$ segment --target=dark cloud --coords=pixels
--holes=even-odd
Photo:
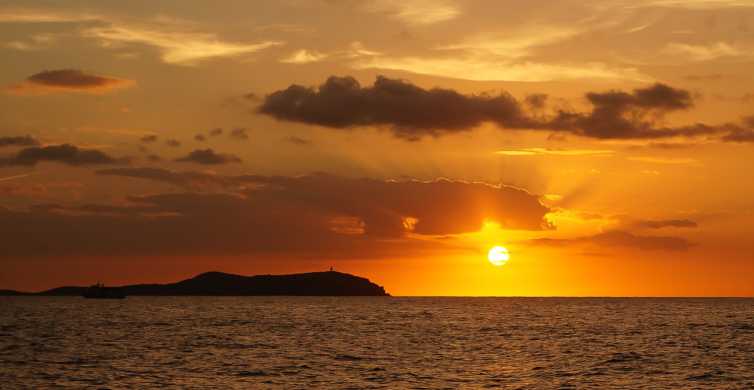
[[[645,148],[643,147],[650,148],[658,149],[673,150],[684,149],[691,148],[697,145],[694,143],[678,143],[656,142],[652,142],[646,145],[637,147],[638,148]]]
[[[208,190],[228,190],[233,192],[237,192],[241,190],[247,182],[238,178],[192,171],[184,172],[177,172],[159,168],[119,168],[99,170],[95,173],[102,175],[117,176],[144,179],[171,184],[181,188],[197,191]]]
[[[427,90],[405,81],[378,76],[373,85],[363,87],[354,78],[333,76],[317,88],[294,85],[266,96],[258,111],[277,119],[343,129],[362,126],[386,127],[397,137],[415,141],[425,136],[437,136],[469,130],[486,122],[497,124],[500,128],[554,131],[601,139],[655,139],[675,137],[718,136],[735,133],[743,128],[740,124],[709,125],[700,123],[676,127],[663,126],[663,119],[668,113],[693,108],[693,95],[686,90],[674,88],[660,83],[628,92],[621,91],[591,92],[584,95],[592,107],[591,111],[582,112],[560,109],[547,115],[541,112],[546,109],[547,95],[540,94],[527,97],[523,104],[505,92],[496,94],[463,95],[453,90],[436,88]]]
[[[120,82],[120,80],[112,78],[88,74],[80,70],[70,69],[57,70],[45,71],[30,76],[27,80],[34,83],[52,86],[57,86],[79,88],[93,88],[105,86],[114,83]]]
[[[635,222],[635,226],[639,228],[658,229],[671,227],[676,228],[695,228],[699,225],[694,221],[686,219],[671,219],[669,220],[644,220]]]
[[[231,138],[237,138],[235,139],[245,140],[249,138],[245,128],[234,128],[229,134]]]
[[[146,135],[140,138],[141,143],[142,142],[147,143],[152,143],[157,141],[158,140],[158,136],[154,135]]]
[[[223,129],[221,128],[214,128],[209,131],[209,135],[215,137],[215,136],[219,136],[223,134]]]
[[[687,250],[693,245],[683,238],[666,236],[650,236],[638,235],[623,231],[610,231],[591,236],[568,239],[563,239],[545,238],[530,240],[529,243],[533,245],[552,246],[591,245],[606,247],[624,247],[642,250],[652,250],[683,251]]]
[[[196,134],[194,137],[195,140],[201,142],[203,142],[207,140],[206,136],[202,134]]]
[[[203,181],[235,190],[229,193],[172,193],[128,198],[128,206],[94,204],[78,206],[60,206],[33,207],[28,211],[0,211],[0,234],[4,239],[3,254],[10,256],[27,256],[191,254],[245,254],[274,252],[303,253],[309,256],[331,255],[358,258],[375,256],[396,245],[412,250],[427,244],[436,250],[437,243],[430,236],[415,240],[416,235],[444,235],[476,231],[488,220],[493,220],[510,229],[537,229],[550,228],[543,216],[550,210],[540,204],[537,196],[516,188],[458,181],[440,180],[424,182],[353,179],[324,175],[289,177],[247,175],[239,176],[224,176],[193,172],[175,172],[153,168],[124,168],[97,171],[102,175],[113,175],[159,181],[187,188]],[[407,254],[407,249],[395,253]]]
[[[362,179],[348,179],[324,174],[296,177],[273,177],[253,175],[225,176],[193,172],[175,172],[161,169],[141,168],[125,168],[98,171],[99,174],[126,176],[165,182],[187,188],[203,182],[235,190],[255,187],[244,194],[262,203],[288,199],[293,203],[309,202],[313,208],[325,207],[352,216],[360,216],[373,231],[387,231],[390,227],[398,229],[392,234],[405,232],[404,219],[410,217],[419,220],[413,225],[414,232],[425,234],[448,234],[477,231],[486,219],[494,220],[507,228],[537,230],[551,227],[543,218],[549,210],[539,202],[538,197],[518,188],[460,181],[440,180],[426,182],[418,181],[389,181]],[[455,203],[466,205],[459,210],[451,206]],[[426,203],[429,198],[435,198],[434,202]],[[307,194],[306,199],[301,199],[301,194]]]
[[[546,107],[548,98],[548,95],[544,94],[531,94],[533,95],[528,95],[525,99],[526,104],[532,108],[537,109],[542,109]]]
[[[723,137],[724,140],[731,142],[736,142],[743,143],[754,142],[754,116],[749,116],[742,119],[745,128],[739,128],[732,131],[728,134]]]
[[[744,143],[754,142],[754,130],[748,130],[740,129],[742,130],[737,130],[730,133],[724,136],[723,140],[731,142],[735,142]]]
[[[169,139],[165,142],[167,146],[173,147],[177,147],[181,146],[181,142],[175,139]]]
[[[187,156],[174,160],[180,162],[191,162],[208,165],[232,163],[240,163],[241,159],[239,157],[229,154],[219,154],[208,148],[209,149],[198,149],[190,152]]]
[[[7,136],[5,137],[0,137],[0,147],[11,146],[35,146],[39,145],[39,141],[34,138],[30,136]]]
[[[466,96],[452,90],[438,88],[426,90],[405,81],[378,76],[373,86],[362,87],[353,77],[338,77],[332,76],[317,89],[294,85],[266,96],[258,111],[278,119],[338,128],[345,128],[357,126],[390,126],[393,133],[399,137],[413,140],[426,135],[438,135],[467,130],[486,122],[494,122],[506,127],[520,128],[530,125],[516,100],[506,93],[495,96],[483,95]]]
[[[149,154],[148,156],[147,154],[147,159],[151,162],[157,162],[162,161],[162,159],[159,155],[153,154]]]
[[[76,146],[68,144],[26,148],[21,150],[14,156],[0,158],[0,166],[32,166],[43,161],[52,161],[74,166],[113,164],[118,164],[127,163],[127,159],[123,158],[114,158],[98,150],[85,149],[81,149]]]
[[[90,92],[97,93],[112,89],[131,85],[134,81],[104,76],[91,74],[75,69],[62,69],[60,70],[46,70],[28,77],[24,83],[18,84],[10,87],[11,92],[23,94],[26,93],[42,93],[58,91]]]
[[[307,146],[312,144],[311,140],[295,136],[290,136],[283,139],[286,141],[295,145],[303,146]]]
[[[669,112],[688,109],[693,106],[693,100],[691,95],[688,91],[677,89],[658,83],[646,88],[635,89],[632,93],[617,91],[610,91],[601,93],[591,92],[586,94],[587,99],[593,107],[591,112],[587,113],[566,112],[562,111],[542,126],[554,129],[570,131],[590,138],[612,139],[659,138],[678,136],[690,136],[715,132],[716,128],[700,125],[678,128],[657,128],[657,121]]]

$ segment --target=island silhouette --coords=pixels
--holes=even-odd
[[[169,284],[138,284],[112,287],[129,296],[389,296],[384,288],[362,277],[330,270],[332,271],[279,275],[265,275],[245,276],[214,271],[200,274],[192,278]],[[82,296],[91,287],[77,286],[65,286],[39,292],[22,292],[11,290],[0,290],[0,296]]]

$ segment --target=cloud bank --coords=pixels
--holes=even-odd
[[[5,137],[0,137],[0,147],[15,146],[34,146],[39,145],[39,141],[34,138],[30,136],[7,136]]]
[[[22,149],[14,156],[4,157],[0,157],[0,167],[5,166],[33,166],[40,162],[46,161],[63,163],[67,165],[76,166],[115,164],[122,164],[127,163],[127,159],[123,158],[116,158],[98,150],[88,149],[82,149],[76,146],[68,144],[56,145],[38,147],[33,147]]]
[[[29,256],[191,254],[303,253],[316,256],[328,255],[355,258],[370,257],[396,246],[414,250],[427,241],[416,238],[478,231],[487,220],[493,220],[510,229],[540,230],[551,228],[544,215],[550,210],[540,203],[537,196],[517,188],[439,179],[432,181],[393,181],[346,178],[328,175],[292,177],[248,175],[224,176],[195,172],[176,172],[153,168],[101,169],[97,174],[165,182],[187,189],[203,181],[227,190],[210,193],[185,192],[129,197],[126,205],[87,204],[75,206],[53,205],[22,211],[0,210],[0,233],[8,244],[4,248],[4,254],[10,256]]]
[[[87,73],[81,70],[73,69],[61,69],[59,70],[46,70],[29,76],[24,82],[8,87],[8,92],[21,95],[28,94],[46,94],[60,92],[73,92],[99,94],[108,92],[114,89],[129,87],[135,83],[131,80],[121,79],[108,76],[104,76]]]
[[[240,158],[231,154],[220,154],[209,148],[205,149],[198,149],[191,152],[186,156],[176,159],[177,162],[191,162],[206,165],[215,165],[231,163],[239,163],[243,161]]]
[[[549,115],[534,115],[530,109],[542,110],[547,102],[544,95],[521,102],[505,92],[494,94],[464,95],[454,90],[437,88],[425,89],[405,81],[379,76],[372,86],[362,86],[355,78],[332,76],[317,88],[294,85],[266,96],[258,111],[277,119],[340,129],[374,126],[388,129],[395,136],[409,140],[417,140],[426,136],[438,136],[468,131],[484,123],[493,123],[503,129],[526,130],[537,130],[566,133],[597,139],[657,139],[679,137],[712,136],[721,140],[745,142],[752,138],[754,126],[748,121],[718,125],[696,124],[674,127],[663,126],[663,119],[667,114],[692,108],[694,102],[690,92],[659,83],[629,92],[620,91],[590,92],[585,97],[593,109],[585,112],[557,110]]]

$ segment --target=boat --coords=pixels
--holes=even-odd
[[[89,287],[84,291],[82,295],[84,298],[95,299],[124,299],[126,296],[121,288],[109,287],[105,287],[102,283],[98,283]]]

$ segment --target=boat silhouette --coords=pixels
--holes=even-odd
[[[83,298],[98,299],[124,299],[126,296],[121,288],[109,287],[105,287],[102,283],[98,283],[87,288],[82,294]]]

